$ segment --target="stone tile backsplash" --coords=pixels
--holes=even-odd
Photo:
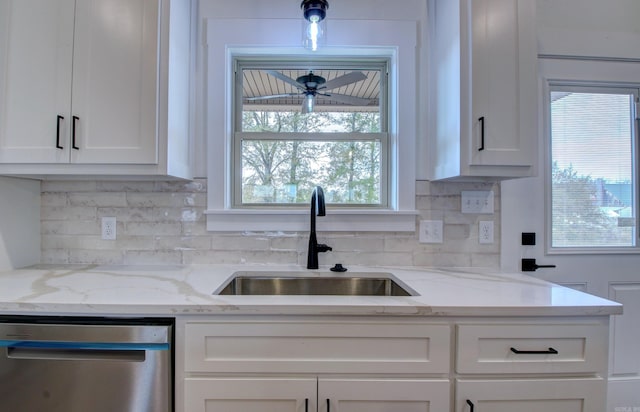
[[[308,232],[207,232],[204,214],[206,206],[206,180],[201,179],[188,182],[42,181],[41,207],[42,263],[122,264],[289,263],[306,264]],[[320,265],[340,262],[346,265],[363,264],[367,265],[465,267],[471,266],[499,268],[500,262],[500,192],[498,183],[466,183],[417,181],[416,186],[416,204],[419,214],[416,219],[444,220],[444,242],[440,244],[420,244],[417,232],[364,232],[360,233],[318,232],[318,241],[333,246],[333,251],[320,257]],[[491,215],[461,214],[461,190],[493,190],[495,194],[495,213]],[[478,244],[478,224],[480,220],[494,220],[495,243],[488,245]],[[117,240],[101,240],[101,219],[105,216],[116,216]]]

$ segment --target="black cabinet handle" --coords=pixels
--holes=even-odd
[[[57,115],[57,121],[56,140],[56,148],[59,149],[64,149],[64,147],[60,145],[60,128],[61,120],[64,120],[64,117],[60,115]]]
[[[485,147],[485,124],[484,120],[485,120],[484,116],[483,116],[478,119],[480,123],[481,129],[481,137],[480,146],[478,150],[479,151],[483,151]]]
[[[326,399],[327,411],[328,412],[330,412],[330,399]]]
[[[474,412],[474,405],[472,401],[471,403],[471,401],[467,399],[466,401],[467,405],[469,405],[470,409],[469,407],[470,412]]]
[[[309,412],[308,408],[309,400],[308,398],[305,398],[305,412]]]
[[[77,121],[79,121],[79,117],[77,116],[73,116],[72,131],[72,148],[76,150],[79,150],[79,147],[77,147],[76,142],[76,129]]]
[[[519,354],[558,354],[558,351],[553,348],[548,348],[548,350],[535,351],[521,350],[511,347],[510,349],[512,353]]]

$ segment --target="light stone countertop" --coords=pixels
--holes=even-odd
[[[623,313],[621,304],[521,274],[502,274],[476,268],[430,268],[350,267],[348,272],[335,274],[326,268],[310,272],[300,266],[262,265],[118,266],[72,265],[39,265],[32,267],[0,273],[0,314],[46,315],[166,316],[209,314],[244,314],[368,315],[469,316],[566,316],[609,315]],[[417,292],[420,296],[400,297],[349,296],[226,296],[212,295],[237,271],[301,272],[313,276],[352,276],[359,272],[378,272],[391,273],[403,284]]]

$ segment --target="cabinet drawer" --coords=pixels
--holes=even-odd
[[[376,323],[320,322],[284,322],[280,321],[246,322],[228,322],[186,323],[185,328],[185,364],[187,372],[238,372],[261,373],[298,372],[327,373],[448,373],[450,355],[450,327],[446,325]]]
[[[605,373],[608,349],[608,329],[606,324],[536,324],[457,324],[457,345],[456,370],[460,373],[507,373],[511,374],[532,373]]]

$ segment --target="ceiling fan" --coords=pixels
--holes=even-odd
[[[273,99],[284,97],[299,96],[304,96],[304,100],[302,104],[302,113],[308,113],[313,112],[316,96],[322,96],[330,100],[351,105],[364,106],[370,104],[370,99],[329,92],[334,89],[366,79],[368,77],[361,72],[351,72],[327,81],[324,77],[314,74],[312,70],[307,74],[297,77],[295,80],[275,70],[268,70],[268,74],[281,80],[295,87],[299,92],[263,96],[251,97],[246,99],[251,101]]]

